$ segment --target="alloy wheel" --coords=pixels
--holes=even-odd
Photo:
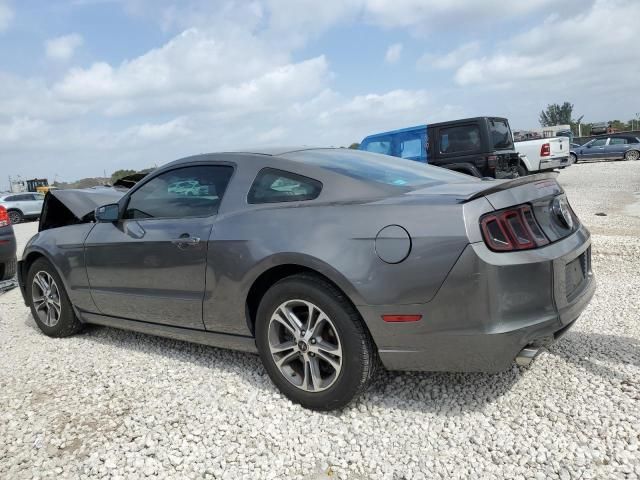
[[[343,361],[342,345],[336,328],[333,322],[319,307],[308,301],[295,299],[282,303],[274,312],[271,317],[268,330],[268,341],[271,355],[279,371],[291,384],[307,392],[317,392],[325,390],[333,385],[338,378],[342,369]]]
[[[17,224],[21,223],[21,217],[20,213],[13,211],[8,212],[8,213],[11,224]]]
[[[62,310],[61,303],[60,292],[56,283],[52,276],[47,271],[39,271],[34,277],[32,287],[32,300],[34,308],[39,319],[42,323],[49,327],[55,326],[60,319]]]
[[[638,160],[640,157],[640,153],[637,151],[633,150],[626,152],[626,156],[625,154],[627,160],[634,161]]]

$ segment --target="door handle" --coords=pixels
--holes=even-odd
[[[201,239],[198,237],[192,237],[185,234],[184,235],[177,239],[172,240],[172,243],[176,245],[180,248],[185,248],[189,246],[199,245]]]

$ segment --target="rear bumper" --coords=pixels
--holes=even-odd
[[[566,155],[568,156],[561,157],[545,160],[541,160],[540,165],[540,170],[544,170],[565,167],[571,165],[570,155]]]
[[[532,345],[544,345],[555,340],[572,326],[594,295],[596,283],[590,268],[590,260],[585,265],[585,278],[579,286],[566,286],[566,266],[576,259],[590,256],[589,232],[582,228],[570,237],[542,249],[504,254],[491,252],[482,244],[472,244],[467,247],[432,301],[418,305],[372,306],[359,306],[379,350],[379,355],[385,367],[391,370],[450,371],[473,371],[494,372],[508,369],[523,348]],[[411,323],[385,323],[380,319],[383,314],[422,314],[422,320]]]

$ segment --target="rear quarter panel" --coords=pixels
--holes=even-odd
[[[251,285],[260,274],[276,265],[289,264],[306,266],[326,275],[346,293],[355,305],[378,305],[424,303],[433,297],[468,242],[461,204],[453,202],[425,205],[424,200],[410,199],[407,204],[397,205],[384,200],[361,204],[276,204],[251,207],[246,211],[220,216],[215,223],[209,246],[206,295],[204,309],[205,324],[208,329],[231,333],[248,334],[248,327],[239,323],[237,318],[244,318],[246,297]],[[411,252],[403,262],[396,264],[385,263],[376,254],[375,239],[378,232],[387,225],[401,225],[411,235]]]

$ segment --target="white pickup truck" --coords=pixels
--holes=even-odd
[[[514,143],[515,150],[520,154],[520,162],[518,168],[518,172],[521,177],[531,173],[536,173],[566,167],[572,164],[570,153],[570,142],[568,137],[552,137],[548,138],[521,141]]]

